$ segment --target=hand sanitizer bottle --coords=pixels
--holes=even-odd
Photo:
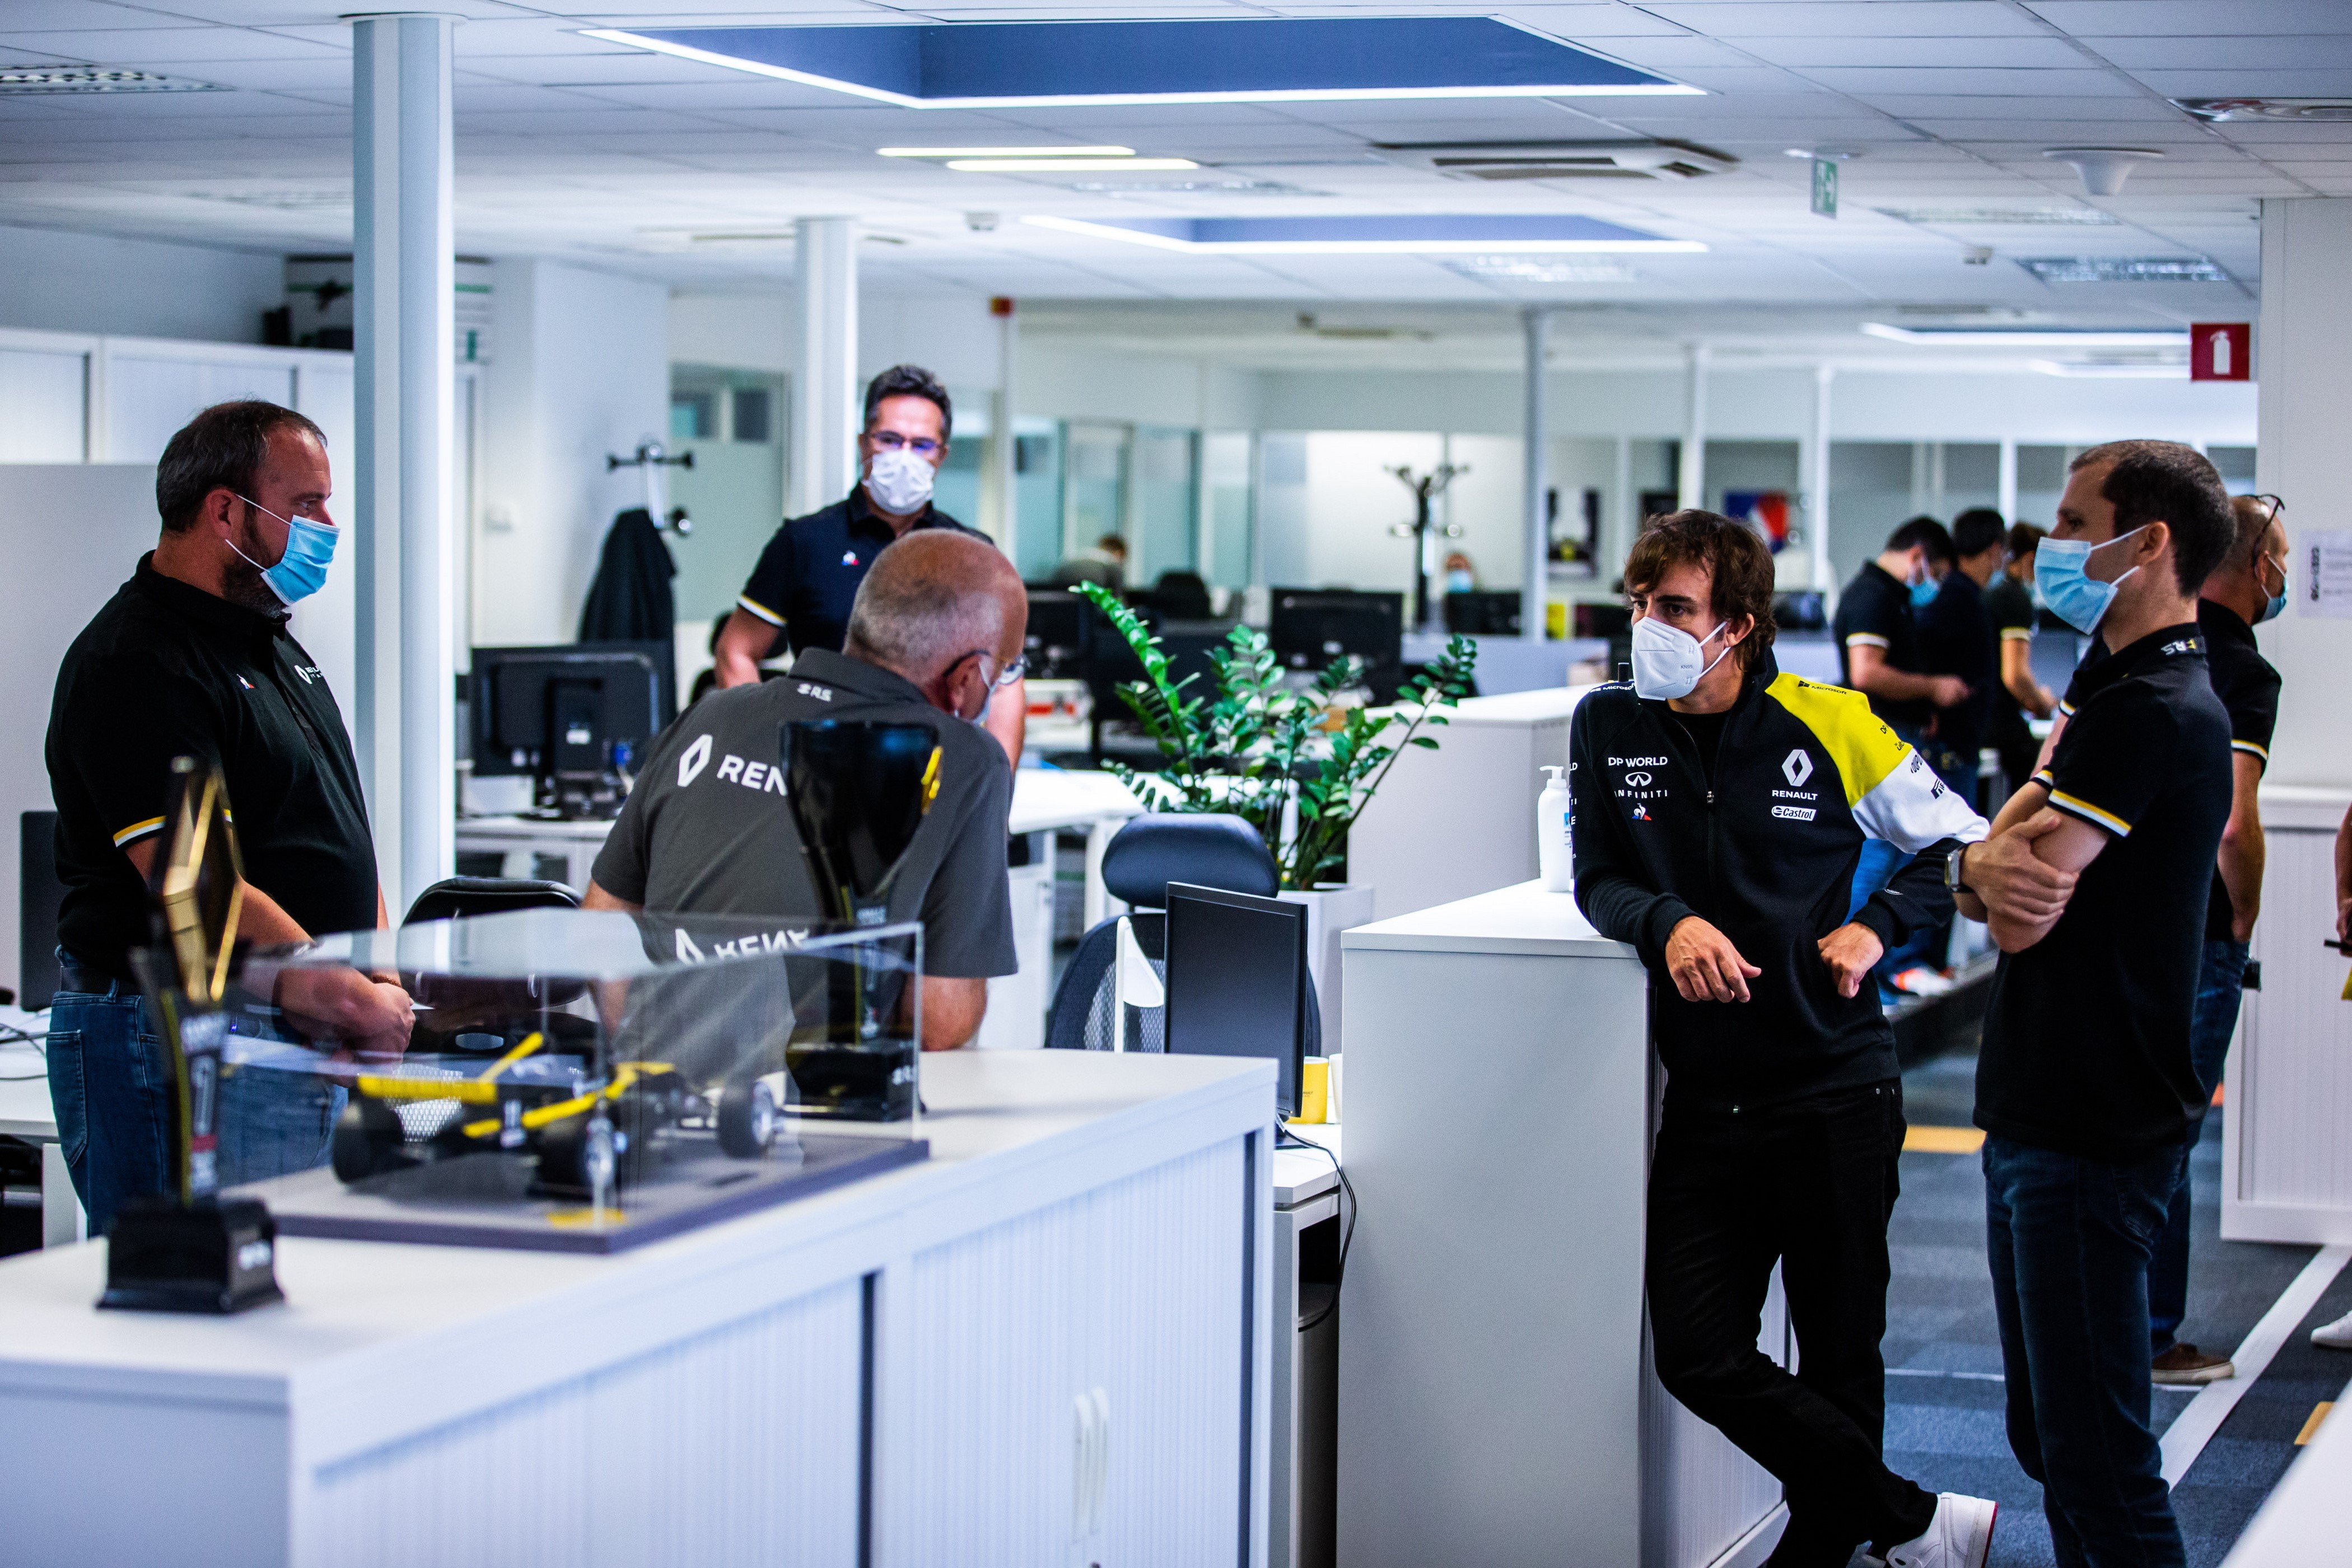
[[[1540,770],[1551,775],[1538,802],[1537,819],[1540,879],[1544,891],[1564,893],[1574,890],[1570,841],[1571,795],[1562,777],[1564,770],[1560,765],[1546,765]]]

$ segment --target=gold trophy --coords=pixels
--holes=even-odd
[[[274,1276],[275,1221],[260,1200],[219,1194],[218,1124],[223,1054],[230,1016],[224,1005],[242,903],[242,871],[224,782],[216,770],[184,756],[174,760],[163,848],[149,880],[156,908],[154,944],[129,955],[159,1019],[173,1089],[173,1190],[131,1197],[121,1205],[109,1230],[109,1271],[101,1308],[226,1314],[283,1299]]]

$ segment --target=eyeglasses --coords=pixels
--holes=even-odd
[[[883,450],[898,450],[903,448],[928,458],[943,449],[943,442],[922,437],[908,439],[894,431],[867,432],[866,438]]]
[[[2276,521],[2284,510],[2284,500],[2277,495],[2264,493],[2252,495],[2249,499],[2264,503],[2269,507],[2271,521]]]
[[[1026,676],[1027,661],[1025,654],[1013,658],[989,685],[992,695],[1019,682]],[[983,654],[982,658],[989,657]]]

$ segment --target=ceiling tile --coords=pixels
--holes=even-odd
[[[2080,50],[2063,39],[2050,37],[1897,38],[1878,35],[1742,39],[1741,47],[1773,64],[1800,68],[1825,67],[1907,67],[1929,64],[1938,68],[2084,68],[2089,63]]]
[[[2352,9],[2338,0],[2023,0],[2027,8],[2076,36],[2084,37],[2181,36],[2320,35],[2352,32]]]
[[[1876,0],[1865,5],[1848,0],[1783,0],[1760,5],[1754,0],[1667,0],[1644,6],[1651,12],[1717,38],[1875,35],[1930,37],[2044,36],[2042,28],[1999,0]]]

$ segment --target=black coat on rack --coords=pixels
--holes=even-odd
[[[598,568],[590,586],[578,629],[579,641],[673,641],[675,619],[675,563],[648,510],[634,507],[617,514],[604,542]]]

